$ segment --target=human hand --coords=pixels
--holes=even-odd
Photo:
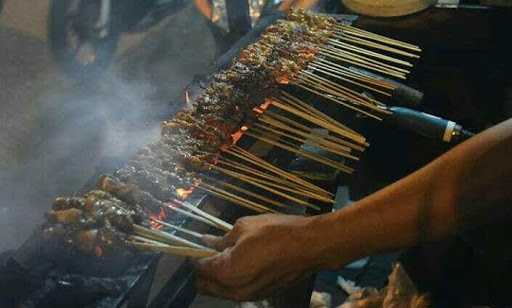
[[[221,252],[216,256],[200,260],[197,264],[197,287],[200,292],[211,295],[240,301],[262,299],[276,292],[318,270],[322,267],[318,257],[321,253],[318,237],[313,227],[311,218],[288,215],[260,215],[239,219],[232,230],[223,237],[204,236],[205,243]]]

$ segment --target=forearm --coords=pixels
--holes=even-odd
[[[467,142],[453,149],[423,168],[386,188],[371,195],[338,212],[317,217],[312,220],[310,228],[319,238],[318,253],[322,255],[322,267],[332,267],[360,257],[410,246],[423,242],[446,237],[461,229],[485,223],[487,219],[507,215],[511,207],[506,204],[512,200],[512,121],[509,120],[478,135]]]

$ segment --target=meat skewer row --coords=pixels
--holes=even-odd
[[[375,49],[412,58],[416,56],[409,51],[420,51],[413,46],[337,23],[331,18],[297,11],[290,14],[287,21],[280,21],[267,29],[259,41],[247,47],[229,69],[217,74],[205,91],[194,101],[192,109],[178,113],[175,118],[162,123],[160,140],[144,148],[123,168],[117,171],[113,177],[102,177],[98,190],[90,192],[82,197],[58,198],[48,216],[49,224],[45,229],[46,233],[63,237],[65,241],[87,251],[100,247],[108,248],[129,243],[140,248],[162,251],[200,255],[212,252],[166,233],[148,229],[139,224],[148,224],[149,214],[165,208],[228,231],[232,226],[196,209],[190,213],[165,201],[175,200],[180,189],[195,186],[237,204],[259,210],[271,209],[254,200],[278,207],[277,203],[268,201],[265,197],[227,182],[217,183],[204,173],[220,173],[301,204],[292,192],[330,202],[332,197],[315,186],[270,164],[235,146],[233,135],[239,131],[241,126],[254,126],[246,134],[347,172],[352,172],[352,168],[328,159],[301,152],[293,142],[310,142],[350,159],[358,160],[353,153],[363,151],[367,144],[363,136],[319,112],[307,104],[279,90],[282,85],[292,84],[361,113],[378,118],[387,111],[384,105],[334,81],[342,81],[384,94],[394,86],[386,82],[371,78],[344,65],[349,64],[393,75],[398,78],[404,77],[410,64],[389,55],[378,54]],[[273,105],[293,117],[288,118],[259,108],[271,97],[275,99]],[[314,141],[308,141],[309,135],[314,135],[310,125],[325,128],[332,133],[324,137],[314,136]],[[289,139],[278,142],[267,138],[263,135],[273,132]],[[221,152],[231,155],[235,160],[219,159]],[[259,174],[251,179],[248,174]],[[263,126],[257,122],[265,123],[271,127]]]

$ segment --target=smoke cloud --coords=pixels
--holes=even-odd
[[[55,68],[37,81],[40,90],[33,100],[35,118],[17,156],[17,164],[11,164],[0,171],[0,252],[18,247],[44,220],[44,212],[48,211],[54,198],[60,195],[73,195],[98,174],[120,166],[136,153],[138,149],[158,138],[160,121],[172,115],[181,107],[177,102],[184,88],[196,74],[205,74],[211,70],[216,50],[214,41],[204,19],[190,6],[146,36],[138,46],[122,55],[115,66],[117,72],[109,73],[100,81],[92,85],[79,85],[59,76]],[[31,93],[19,93],[21,97]]]

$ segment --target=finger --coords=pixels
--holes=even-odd
[[[222,240],[224,238],[217,236],[210,235],[208,234],[204,234],[201,238],[201,240],[207,247],[215,249],[219,251],[224,249],[220,249]]]
[[[197,277],[200,278],[210,280],[218,280],[219,276],[223,276],[224,271],[229,268],[230,262],[230,247],[222,252],[212,257],[195,260],[194,263]]]
[[[225,250],[225,249],[233,246],[236,242],[238,237],[235,233],[229,232],[229,233],[224,236],[225,237],[221,237],[210,235],[204,235],[201,239],[208,247],[216,249],[217,251],[221,251]]]

